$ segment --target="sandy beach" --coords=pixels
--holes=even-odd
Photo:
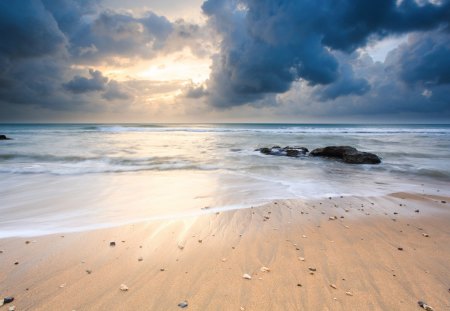
[[[397,193],[386,196],[374,197],[335,197],[315,201],[281,200],[262,206],[181,219],[149,222],[93,231],[24,238],[0,239],[0,291],[2,296],[13,296],[16,300],[0,309],[14,305],[17,310],[178,310],[181,302],[186,301],[188,310],[421,310],[417,303],[421,299],[437,310],[448,310],[450,306],[450,225],[449,199],[445,197],[402,193]],[[248,274],[252,279],[244,279],[243,274]],[[126,286],[126,291],[120,289],[122,284]]]

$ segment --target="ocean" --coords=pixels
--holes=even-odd
[[[311,124],[4,124],[0,126],[0,134],[5,134],[14,140],[0,141],[0,237],[29,236],[85,230],[126,224],[153,219],[184,217],[228,209],[244,208],[279,199],[298,198],[302,199],[352,195],[371,196],[403,191],[450,195],[450,125],[385,125]],[[329,159],[309,157],[292,158],[263,155],[254,149],[275,146],[304,146],[310,150],[330,145],[347,145],[378,154],[383,160],[380,165],[352,165]]]

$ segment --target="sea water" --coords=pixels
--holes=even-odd
[[[221,210],[247,207],[282,198],[316,198],[341,195],[380,195],[401,191],[449,195],[450,191],[450,125],[444,125],[250,124],[8,124],[0,125],[0,133],[9,136],[12,140],[0,141],[0,237],[34,235],[83,230],[117,225],[152,219],[182,217]],[[347,145],[378,154],[383,160],[380,165],[353,165],[334,160],[314,157],[293,158],[264,155],[254,149],[261,147],[274,146],[304,146],[310,150],[330,145]]]

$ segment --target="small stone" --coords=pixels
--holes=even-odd
[[[188,303],[186,300],[181,302],[177,305],[179,306],[177,307],[184,308],[188,307]]]
[[[160,271],[163,272],[166,270],[164,268],[160,268]]]
[[[7,297],[6,296],[3,300],[4,305],[5,304],[10,303],[13,301],[14,301],[14,297],[10,296]]]
[[[116,243],[113,241],[111,241],[109,245],[112,247],[116,246]]]
[[[202,240],[200,239],[199,238],[198,243],[202,243]]]
[[[59,286],[60,288],[64,288],[66,285],[66,283],[64,283]]]
[[[417,208],[417,210],[415,210],[415,213],[419,213],[420,212]]]
[[[348,292],[347,290],[346,295],[351,296],[353,296],[353,292],[352,294],[349,290]]]
[[[8,311],[15,311],[16,310],[15,306],[10,306],[8,309]]]
[[[250,280],[253,278],[248,274],[243,274],[243,276],[241,276],[245,279]]]
[[[335,289],[337,289],[337,286],[334,284],[330,284],[330,288],[331,287]]]
[[[297,287],[302,287],[302,284],[298,283],[297,282]]]
[[[441,201],[442,204],[446,204],[447,202],[444,200]]]
[[[403,248],[401,247],[396,248],[400,251],[403,251]]]
[[[299,257],[297,258],[301,261],[305,261],[305,258],[303,257]]]
[[[240,309],[240,311],[245,311],[245,308],[241,306]]]
[[[270,269],[264,266],[260,268],[260,271],[263,272],[270,272]]]
[[[223,261],[221,262],[226,262],[228,260],[225,258],[220,259]]]
[[[92,272],[92,270],[88,269],[86,270],[85,270],[87,274],[91,274]]]
[[[429,234],[425,233],[423,233],[421,234],[425,237],[429,237]]]
[[[182,250],[184,249],[184,246],[179,244],[178,247],[181,251]]]
[[[25,244],[30,244],[30,241],[26,240],[28,241],[25,241]]]
[[[306,235],[302,235],[302,238],[307,238],[307,236]]]
[[[338,218],[335,216],[331,216],[330,215],[329,220],[335,220]]]
[[[429,305],[425,302],[421,301],[418,301],[418,305],[422,308],[428,311],[434,311],[434,309]]]
[[[13,263],[15,264],[13,265],[18,265],[20,263],[17,261]]]
[[[316,270],[317,272],[317,269],[313,267],[312,267],[307,268],[311,271],[315,272]]]
[[[143,261],[143,257],[138,257],[138,261],[140,262]]]
[[[128,291],[129,290],[128,286],[124,285],[126,284],[121,284],[120,286],[120,290],[123,291]]]

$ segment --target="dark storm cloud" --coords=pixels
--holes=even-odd
[[[40,1],[8,1],[2,0],[0,3],[0,56],[10,59],[36,57],[58,52],[65,43],[65,39],[64,34],[60,31],[56,22],[53,17],[46,9]]]
[[[428,2],[420,4],[412,0],[397,1],[393,0],[368,1],[364,0],[350,0],[306,1],[284,0],[275,1],[265,0],[246,0],[240,1],[208,0],[203,5],[203,11],[209,18],[209,22],[223,38],[219,53],[214,60],[208,88],[211,95],[209,99],[213,105],[221,107],[235,106],[262,99],[266,94],[287,92],[294,81],[305,80],[310,85],[328,85],[318,97],[323,100],[336,98],[340,96],[353,94],[360,95],[366,93],[370,87],[364,78],[355,76],[348,64],[340,64],[335,51],[352,52],[359,47],[365,46],[369,40],[381,39],[389,35],[399,34],[419,30],[423,31],[445,26],[450,19],[450,1],[441,1],[440,5]]]
[[[90,69],[88,74],[92,77],[88,78],[80,76],[76,76],[70,81],[64,84],[63,83],[64,88],[73,93],[79,94],[84,93],[96,91],[100,91],[105,90],[107,84],[109,79],[103,76],[101,72],[96,70]]]

